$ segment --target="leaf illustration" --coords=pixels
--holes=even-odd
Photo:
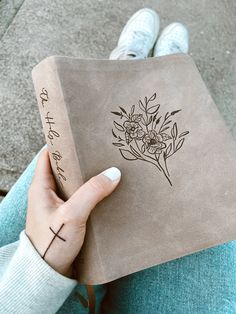
[[[178,134],[177,125],[175,122],[171,130],[171,134],[174,139],[176,139]]]
[[[163,132],[168,129],[169,129],[169,126],[166,127],[160,130]]]
[[[156,118],[158,113],[156,113],[153,118],[153,122],[154,122]]]
[[[148,126],[152,121],[152,117],[151,115],[147,124]]]
[[[169,112],[168,111],[165,115],[164,119],[166,120],[168,116]]]
[[[155,93],[149,98],[148,102],[151,101],[155,100],[156,98],[156,93]]]
[[[124,131],[124,127],[115,121],[114,120],[114,124],[117,130],[122,131]]]
[[[131,115],[134,113],[135,105],[132,105],[131,110]]]
[[[145,145],[144,143],[141,147],[141,152],[144,153],[145,151]]]
[[[170,116],[171,114],[172,116],[177,113],[181,111],[181,110],[182,109],[171,112]]]
[[[126,114],[127,114],[126,110],[120,106],[118,107]]]
[[[132,154],[134,153],[132,153],[128,150],[123,149],[119,149],[121,154],[125,159],[130,160],[135,160],[139,159],[137,158]]]
[[[133,154],[137,157],[142,157],[138,152],[138,151],[134,149],[132,145],[130,145],[131,150]]]
[[[185,139],[183,139],[185,138],[181,139],[178,143],[176,147],[176,150],[175,151],[179,150],[182,146],[184,142]]]
[[[112,113],[119,116],[123,116],[122,113],[118,112],[111,111],[111,113]]]
[[[145,103],[147,106],[148,101],[146,95],[145,98]]]
[[[145,111],[145,108],[141,100],[139,100],[139,106],[141,110]]]
[[[155,126],[160,122],[161,119],[161,115],[156,121]]]
[[[186,131],[182,133],[179,135],[179,139],[180,138],[190,133],[188,132],[190,131]]]
[[[117,136],[114,132],[112,128],[112,133],[115,138],[117,138]]]
[[[120,143],[111,143],[115,146],[119,147],[126,146],[124,144]]]
[[[166,150],[166,154],[167,156],[170,152],[172,148],[172,143],[170,143]]]
[[[159,104],[157,105],[155,105],[151,107],[147,110],[147,113],[152,114],[156,113],[158,110],[160,106]]]
[[[172,122],[172,120],[170,120],[164,123],[165,126]]]

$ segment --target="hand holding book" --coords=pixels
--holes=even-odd
[[[75,258],[78,254],[83,244],[86,230],[86,223],[90,213],[97,203],[112,193],[120,181],[120,173],[119,169],[112,167],[93,177],[82,186],[65,202],[56,195],[56,185],[52,174],[47,150],[43,150],[39,157],[34,178],[29,191],[28,205],[26,225],[26,233],[41,256],[50,266],[63,275],[70,277],[72,276],[72,264]]]

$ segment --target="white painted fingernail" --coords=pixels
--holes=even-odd
[[[121,176],[121,172],[118,168],[114,167],[110,167],[112,168],[109,168],[102,172],[102,174],[103,174],[107,177],[112,181],[114,181],[120,178]]]

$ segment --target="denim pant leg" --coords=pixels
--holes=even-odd
[[[25,227],[26,214],[28,193],[28,189],[31,183],[34,174],[35,168],[39,153],[38,153],[31,162],[13,186],[5,197],[0,204],[0,247],[16,241],[19,239],[19,234]]]
[[[102,306],[103,314],[171,314],[236,314],[236,240],[231,242],[198,252],[124,277],[107,284],[107,293]]]

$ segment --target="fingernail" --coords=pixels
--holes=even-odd
[[[120,178],[121,176],[121,172],[118,168],[114,167],[110,167],[112,168],[109,168],[102,172],[102,174],[103,174],[107,177],[112,181],[114,181]]]

